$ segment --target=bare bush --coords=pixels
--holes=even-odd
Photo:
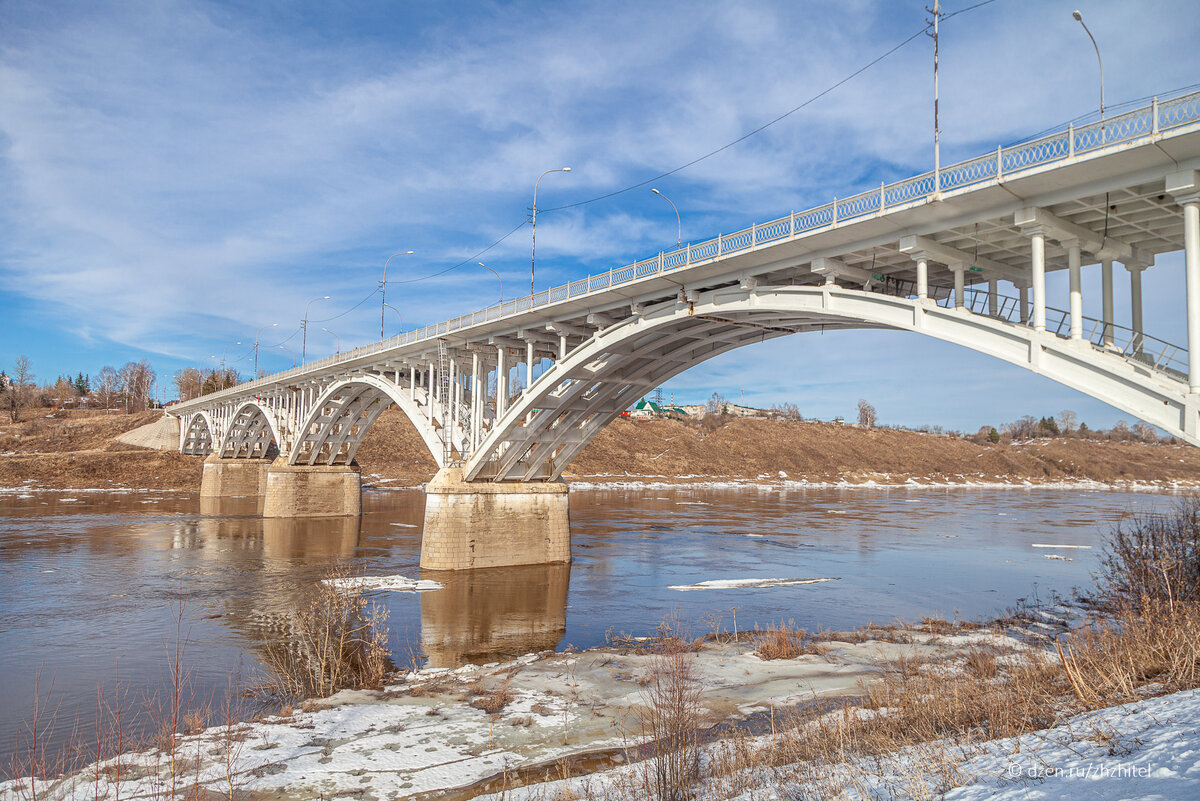
[[[342,689],[377,688],[391,665],[388,650],[387,610],[366,598],[364,590],[351,578],[345,565],[336,565],[315,587],[312,598],[293,613],[288,620],[289,636],[268,646],[263,660],[269,676],[264,690],[282,700],[328,696]]]
[[[694,642],[681,635],[678,619],[670,619],[659,629],[661,648],[651,659],[642,695],[644,704],[639,713],[642,734],[649,742],[650,757],[645,761],[642,782],[646,797],[667,801],[682,801],[690,797],[690,789],[700,777],[700,742],[701,686],[694,667]]]
[[[760,630],[756,629],[753,636],[755,646],[754,653],[763,659],[769,660],[780,659],[791,659],[804,654],[817,653],[818,649],[807,642],[807,632],[803,629],[795,627],[794,622],[790,621]]]
[[[1144,599],[1168,604],[1181,602],[1200,606],[1200,498],[1189,497],[1181,500],[1172,513],[1165,515],[1142,515],[1117,525],[1106,542],[1097,579],[1099,600],[1112,608],[1122,610],[1142,603]]]

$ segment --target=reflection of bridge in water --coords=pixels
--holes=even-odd
[[[555,649],[566,631],[566,609],[570,568],[569,564],[545,564],[450,572],[440,571],[423,571],[421,576],[444,583],[444,589],[421,594],[421,645],[430,667],[454,667],[468,662],[483,663],[516,657],[522,654]]]
[[[696,244],[183,403],[171,410],[181,418],[181,451],[210,457],[205,473],[207,495],[263,494],[266,517],[360,513],[355,453],[380,413],[394,403],[410,418],[440,469],[428,491],[421,566],[439,570],[569,560],[566,492],[558,478],[578,452],[610,421],[646,391],[697,364],[740,347],[791,334],[835,329],[880,328],[909,331],[967,347],[1034,372],[1108,403],[1193,444],[1200,444],[1200,92],[1158,100],[1142,108],[988,153],[980,157]],[[1186,302],[1187,348],[1156,339],[1144,330],[1140,275],[1160,254],[1183,250],[1186,268],[1176,282]],[[1099,270],[1102,288],[1099,320],[1083,317],[1082,269],[1093,263]],[[1124,264],[1130,284],[1129,327],[1115,324],[1113,284],[1115,263]],[[1046,274],[1066,270],[1070,286],[1059,312],[1047,300]]]
[[[228,599],[229,623],[246,637],[249,648],[260,653],[294,638],[290,616],[304,602],[312,582],[333,562],[353,563],[361,554],[360,517],[258,519],[262,498],[203,499],[204,519],[181,526],[176,539],[179,546],[210,553],[215,560],[248,566],[247,560],[262,566],[252,574],[269,579],[256,588],[252,578],[247,590]],[[430,667],[456,667],[468,662],[482,663],[555,648],[565,633],[570,564],[562,563],[460,571],[422,571],[421,577],[438,581],[445,588],[419,594],[420,645]],[[390,597],[381,593],[375,600],[386,605]],[[394,620],[400,629],[409,621]]]

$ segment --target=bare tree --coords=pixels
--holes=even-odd
[[[119,390],[120,380],[117,372],[113,367],[106,365],[99,372],[96,379],[96,394],[99,401],[104,404],[104,409],[109,410],[114,396]]]
[[[793,421],[799,421],[803,419],[796,404],[788,402],[778,405],[773,409],[775,416],[782,420]]]
[[[1149,443],[1155,443],[1159,440],[1157,434],[1152,426],[1143,421],[1139,421],[1131,427],[1131,433],[1136,440]]]
[[[1067,435],[1071,434],[1076,430],[1078,417],[1074,411],[1070,410],[1063,410],[1057,415],[1058,422],[1058,426],[1062,434]]]
[[[864,399],[860,399],[858,403],[858,419],[861,426],[872,428],[875,426],[877,418],[876,408]]]
[[[199,397],[203,392],[204,378],[202,373],[198,368],[188,367],[176,372],[173,381],[177,391],[179,401],[185,401]]]
[[[21,407],[29,405],[34,387],[34,377],[28,357],[24,355],[19,355],[16,360],[13,375],[11,379],[10,414],[12,422],[18,422]]]
[[[127,413],[146,410],[156,378],[155,371],[145,359],[138,362],[128,362],[120,370],[118,374],[122,391],[125,395]]]

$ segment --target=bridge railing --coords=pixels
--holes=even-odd
[[[1151,368],[1177,380],[1187,380],[1188,354],[1185,348],[1121,325],[1082,316],[1083,329],[1082,336],[1096,348],[1120,355],[1129,360]],[[1031,307],[1027,306],[1023,315],[1020,298],[996,294],[993,307],[992,294],[985,290],[964,287],[962,307],[969,312],[1024,326],[1032,326]],[[1062,338],[1070,338],[1070,312],[1047,306],[1046,311],[1046,331]],[[886,279],[871,285],[872,291],[912,298],[917,296],[915,281]],[[953,287],[930,284],[927,295],[940,306],[951,309],[954,305]]]
[[[244,395],[247,390],[308,374],[381,351],[436,338],[466,328],[601,291],[653,275],[681,269],[866,217],[925,202],[933,194],[1014,178],[1047,165],[1110,147],[1157,135],[1200,121],[1200,91],[1156,98],[1146,106],[1007,147],[998,147],[995,152],[890,184],[826,204],[702,242],[692,244],[589,277],[431,325],[238,386],[223,393]],[[1166,351],[1161,359],[1174,359]]]

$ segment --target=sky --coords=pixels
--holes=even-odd
[[[678,235],[675,213],[651,185],[677,204],[684,242],[703,240],[932,168],[932,40],[922,35],[761,133],[675,172],[822,93],[924,29],[926,0],[691,2],[251,2],[0,0],[0,369],[25,353],[40,381],[146,358],[160,374],[160,398],[174,396],[168,379],[182,367],[226,364],[250,376],[257,335],[259,365],[273,371],[379,339],[381,271],[389,256],[388,285],[387,336],[470,311],[528,291],[531,231],[525,222],[535,180],[545,170],[570,165],[540,182],[536,277],[541,290],[672,248]],[[1200,82],[1200,18],[1192,1],[995,0],[945,20],[940,29],[942,163],[986,153],[1098,110],[1099,80],[1095,51],[1070,11],[1078,7],[1102,50],[1109,107]],[[756,406],[794,402],[805,417],[852,417],[860,397],[876,406],[881,424],[967,429],[1070,408],[1095,428],[1129,416],[1052,381],[957,346],[903,332],[855,331],[792,336],[735,351],[689,370],[663,387],[678,402],[702,402],[714,392]],[[1144,275],[1147,334],[1184,342],[1182,254],[1168,254]],[[1085,315],[1099,316],[1099,267],[1084,268]],[[1065,274],[1050,277],[1048,305],[1066,307]],[[1128,282],[1117,280],[1117,323],[1128,323]],[[945,0],[944,15],[974,6],[977,0]],[[299,329],[308,305],[308,336]]]

